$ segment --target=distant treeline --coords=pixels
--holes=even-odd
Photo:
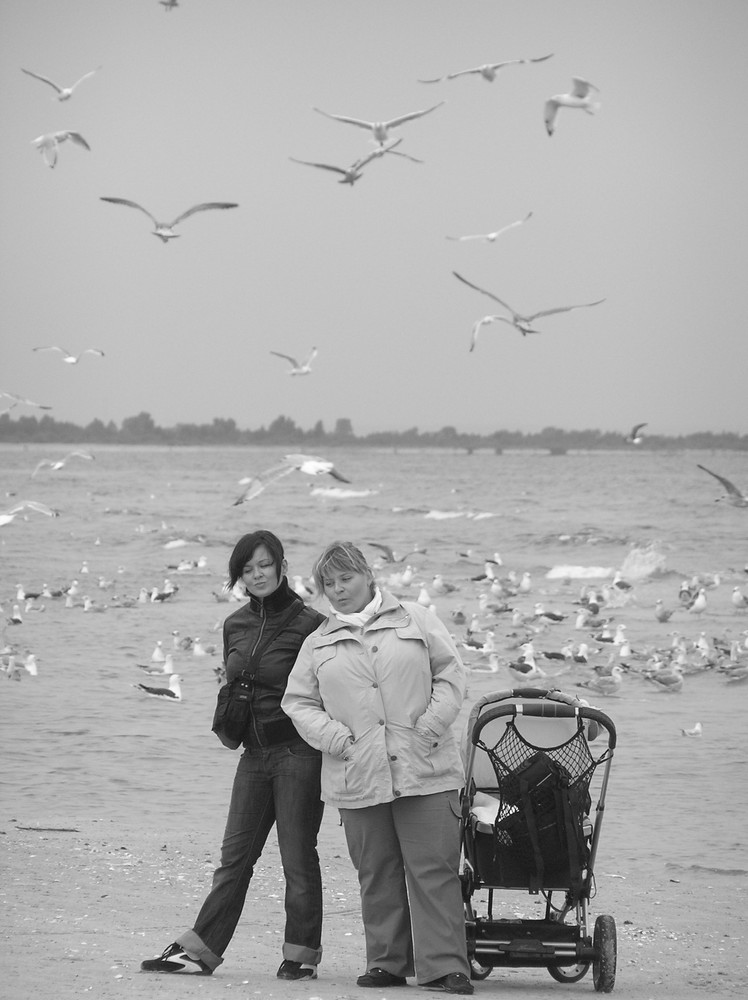
[[[321,420],[309,430],[300,429],[289,417],[279,416],[266,428],[241,430],[233,419],[214,418],[210,424],[178,424],[170,429],[157,426],[148,412],[123,419],[121,426],[96,419],[84,427],[56,420],[49,416],[23,416],[13,420],[7,412],[0,417],[0,442],[11,443],[109,444],[187,446],[206,445],[291,445],[295,447],[354,446],[409,448],[489,449],[498,452],[523,448],[548,450],[557,453],[573,450],[594,450],[631,449],[623,434],[593,430],[570,431],[548,426],[537,433],[501,430],[486,434],[461,433],[449,425],[436,432],[421,432],[415,427],[401,431],[382,431],[356,436],[349,418],[338,418],[332,431],[326,431]],[[644,449],[748,450],[748,436],[730,432],[700,432],[677,437],[645,433],[638,447]]]

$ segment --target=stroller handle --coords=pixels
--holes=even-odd
[[[515,717],[519,715],[538,717],[563,718],[580,718],[596,723],[604,728],[608,734],[608,744],[610,749],[614,749],[616,745],[616,730],[613,721],[604,713],[598,709],[582,705],[573,705],[562,702],[543,699],[535,701],[524,701],[519,704],[515,703],[497,704],[489,710],[480,713],[478,720],[482,729],[483,724],[500,717],[507,716]],[[471,727],[471,733],[475,730]]]

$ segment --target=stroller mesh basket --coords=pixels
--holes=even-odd
[[[492,748],[481,741],[477,744],[487,755],[495,771],[499,804],[493,828],[493,843],[489,845],[487,837],[479,838],[480,852],[479,865],[482,881],[537,891],[544,887],[580,889],[589,854],[589,829],[585,833],[585,821],[590,808],[589,783],[596,764],[588,746],[581,718],[575,735],[562,745],[550,748],[538,748],[521,736],[513,720],[509,721],[497,744]]]

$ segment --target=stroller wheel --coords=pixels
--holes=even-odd
[[[599,992],[611,992],[615,985],[617,953],[616,928],[614,918],[609,915],[602,915],[597,917],[594,928],[593,943],[595,954],[593,961],[593,981],[595,990]]]
[[[478,980],[484,980],[489,976],[492,970],[491,967],[486,967],[482,966],[474,959],[470,959],[471,979]]]
[[[570,984],[580,981],[587,973],[590,967],[591,962],[581,962],[573,965],[548,965],[548,972],[557,982]]]

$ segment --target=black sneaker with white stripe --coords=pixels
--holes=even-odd
[[[166,948],[160,956],[153,959],[142,961],[141,966],[141,971],[148,972],[209,976],[214,971],[205,963],[188,955],[178,943],[174,942]]]

